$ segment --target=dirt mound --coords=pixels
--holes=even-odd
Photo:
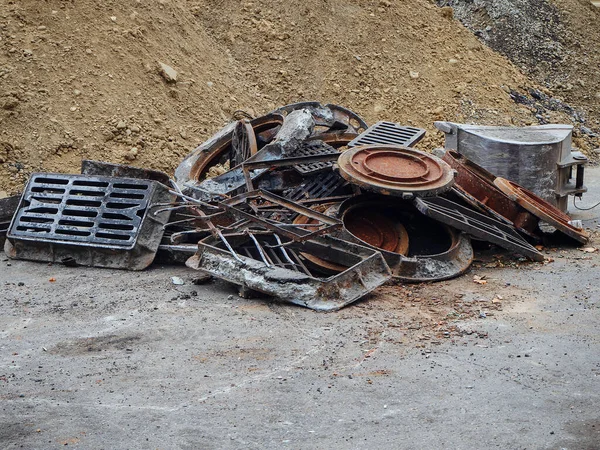
[[[12,192],[19,189],[32,171],[77,171],[81,158],[91,158],[164,170],[171,173],[184,156],[231,117],[237,108],[258,115],[283,104],[309,99],[349,106],[370,121],[386,119],[423,127],[431,131],[420,147],[428,149],[441,142],[441,136],[433,131],[433,120],[446,120],[519,125],[538,123],[533,106],[515,104],[509,91],[535,86],[506,59],[485,46],[446,11],[425,0],[405,2],[374,1],[310,0],[298,5],[280,0],[251,1],[225,0],[94,1],[90,0],[66,1],[0,0],[0,191]],[[562,111],[551,111],[548,118],[558,123],[570,120]],[[176,81],[161,72],[160,62],[176,70]],[[588,150],[595,144],[585,141]]]

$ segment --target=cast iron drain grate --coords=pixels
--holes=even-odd
[[[347,147],[353,147],[365,145],[379,144],[388,145],[399,145],[408,147],[413,145],[422,139],[426,131],[422,129],[400,125],[392,122],[380,121],[370,127],[350,142]]]
[[[31,176],[7,235],[13,251],[12,256],[17,258],[50,261],[56,260],[58,254],[74,257],[78,264],[111,267],[137,266],[128,256],[126,260],[119,261],[119,250],[125,253],[134,253],[141,257],[149,253],[153,257],[163,232],[163,225],[168,221],[168,214],[148,214],[152,204],[172,201],[173,197],[165,186],[149,180],[126,178],[38,173]],[[100,260],[90,254],[103,251],[113,257]]]
[[[337,150],[331,146],[321,141],[307,141],[298,146],[290,156],[295,157],[306,157],[329,154],[340,154]],[[315,162],[295,165],[294,169],[302,175],[307,175],[324,171],[332,168],[334,161],[329,162]]]

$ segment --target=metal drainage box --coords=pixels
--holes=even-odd
[[[171,202],[174,198],[166,186],[156,182],[142,179],[44,173],[34,173],[30,178],[8,231],[5,252],[10,258],[52,262],[62,262],[79,265],[140,270],[151,264],[160,243],[169,214],[168,210],[154,215],[150,209],[153,204]]]

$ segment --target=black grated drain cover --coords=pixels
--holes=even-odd
[[[85,177],[69,175],[38,174],[32,177],[24,194],[21,206],[16,214],[9,235],[17,237],[31,237],[64,241],[84,242],[90,244],[105,244],[122,247],[133,247],[138,229],[147,209],[149,197],[153,186],[151,181],[127,179],[115,179],[100,177]]]
[[[9,229],[7,236],[11,253],[7,252],[11,257],[46,261],[61,260],[66,257],[74,257],[78,264],[84,265],[138,269],[147,266],[152,260],[164,231],[163,226],[168,221],[168,213],[152,214],[149,209],[153,204],[173,201],[173,197],[165,186],[153,181],[141,179],[78,175],[39,173],[31,176]]]
[[[422,129],[400,125],[392,122],[380,121],[370,127],[350,142],[347,147],[353,147],[365,145],[380,144],[391,145],[412,146],[422,139],[426,131]]]

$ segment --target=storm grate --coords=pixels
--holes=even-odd
[[[144,180],[50,174],[37,174],[32,176],[26,190],[9,232],[10,237],[26,237],[50,240],[66,241],[96,245],[106,245],[131,248],[135,245],[136,237],[142,220],[146,213],[153,188],[152,182]]]
[[[380,121],[370,127],[350,142],[347,147],[353,147],[365,145],[379,144],[390,145],[399,145],[409,147],[415,144],[422,139],[425,134],[426,130],[407,126],[402,126],[396,123],[384,121]]]
[[[420,212],[427,216],[465,232],[473,237],[493,243],[501,247],[523,255],[535,261],[543,261],[544,257],[540,252],[521,237],[512,226],[458,204],[442,197],[433,197],[428,199],[422,198],[414,199],[415,205]]]
[[[148,266],[153,261],[170,214],[170,209],[152,210],[153,205],[170,204],[176,196],[164,185],[155,181],[142,179],[81,175],[70,175],[47,173],[34,173],[30,178],[10,226],[5,245],[5,252],[10,258],[52,262],[65,262],[80,265],[140,270]]]
[[[333,194],[340,189],[348,185],[348,182],[337,173],[332,171],[324,175],[317,175],[308,179],[301,185],[285,193],[286,198],[293,201],[297,201],[330,197]]]

